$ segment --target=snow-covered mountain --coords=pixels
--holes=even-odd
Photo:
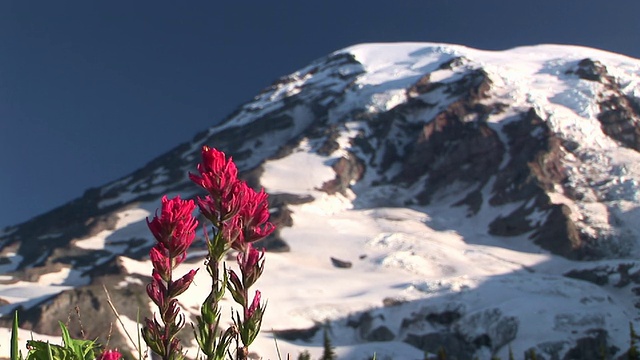
[[[38,334],[57,334],[57,321],[75,316],[77,305],[88,338],[110,336],[111,344],[123,348],[128,346],[101,290],[104,283],[129,329],[133,331],[138,307],[145,316],[151,309],[144,290],[152,266],[146,257],[153,240],[144,220],[159,207],[162,194],[196,196],[200,190],[188,180],[187,173],[195,171],[201,146],[210,145],[231,154],[246,181],[269,192],[272,216],[279,229],[262,244],[268,249],[265,273],[257,286],[269,301],[262,334],[252,349],[266,359],[277,359],[274,335],[281,353],[295,356],[305,348],[315,356],[321,354],[322,328],[326,323],[339,357],[347,359],[422,359],[426,352],[435,353],[440,346],[459,359],[507,357],[509,348],[518,355],[532,348],[545,359],[600,358],[602,351],[618,357],[628,348],[629,323],[637,324],[640,304],[639,215],[640,195],[640,60],[589,48],[552,45],[529,46],[503,51],[483,51],[455,45],[425,43],[363,44],[335,52],[274,83],[226,119],[123,178],[86,192],[81,198],[0,233],[0,313],[7,318],[17,306],[22,308],[21,326]],[[183,307],[195,314],[208,291],[207,272],[200,271],[193,287],[181,297]],[[203,243],[196,242],[184,269],[202,266]],[[0,356],[8,356],[8,345],[0,347]],[[0,328],[0,338],[8,338],[8,330]]]

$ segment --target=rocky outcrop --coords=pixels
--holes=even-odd
[[[346,269],[351,268],[353,265],[351,261],[344,260],[333,257],[330,257],[330,260],[333,266],[337,268]]]
[[[391,149],[400,154],[401,170],[394,180],[403,183],[412,184],[428,175],[424,189],[418,198],[419,202],[425,204],[429,203],[434,193],[455,182],[464,182],[481,187],[498,168],[502,160],[504,149],[498,135],[486,122],[487,116],[500,108],[496,105],[485,105],[480,101],[486,98],[492,83],[483,70],[466,72],[457,82],[438,84],[430,83],[428,75],[422,78],[408,91],[410,95],[418,99],[438,88],[454,100],[432,119],[424,119],[424,124],[418,131],[414,141],[406,145],[404,149]]]
[[[340,158],[332,164],[332,168],[336,174],[335,178],[323,184],[320,189],[330,195],[337,193],[340,193],[346,196],[346,190],[363,176],[365,171],[365,163],[352,153],[348,153],[347,155]]]
[[[86,287],[64,291],[29,310],[18,308],[20,325],[21,329],[30,330],[42,334],[61,336],[61,330],[57,321],[61,321],[66,324],[72,337],[79,339],[96,339],[103,344],[109,343],[110,347],[121,349],[126,349],[130,347],[118,328],[118,321],[108,303],[106,293],[101,285],[91,285]],[[106,283],[112,303],[119,312],[121,316],[125,316],[129,319],[135,321],[139,308],[141,318],[150,317],[145,289],[142,284],[130,283],[125,286],[114,286],[118,284]],[[11,320],[8,316],[0,319],[1,327],[11,327]],[[184,330],[182,335],[190,335]]]
[[[640,152],[640,101],[624,93],[616,80],[609,72],[606,66],[599,61],[586,58],[577,63],[576,67],[566,71],[567,74],[574,74],[582,79],[603,84],[605,89],[599,96],[598,105],[600,109],[597,119],[600,121],[603,132],[623,145]]]
[[[613,77],[609,75],[606,66],[599,61],[595,60],[595,61],[589,58],[585,58],[577,62],[574,68],[570,69],[565,72],[567,74],[575,74],[580,78],[585,80],[597,82],[605,84],[610,84],[615,81]]]
[[[552,133],[546,122],[531,109],[519,119],[506,124],[503,131],[508,136],[509,162],[497,174],[493,189],[493,195],[488,202],[492,205],[497,206],[513,203],[520,203],[521,205],[505,216],[499,216],[489,224],[489,233],[500,236],[516,236],[531,232],[530,237],[542,247],[562,256],[578,259],[584,256],[584,240],[575,223],[571,219],[571,210],[565,205],[552,203],[547,193],[556,191],[556,186],[562,186],[566,181],[568,176],[562,162],[565,152],[561,140]],[[535,213],[542,214],[535,218]]]
[[[576,345],[564,354],[563,360],[579,359],[588,360],[598,360],[603,358],[612,358],[620,349],[609,344],[607,331],[602,329],[593,329],[588,332],[588,336],[580,338],[576,341]]]
[[[603,265],[592,268],[580,269],[572,270],[565,273],[564,276],[589,282],[600,286],[609,285],[618,288],[625,289],[630,292],[630,297],[635,298],[634,303],[635,307],[640,309],[640,268],[637,263],[624,261],[617,264]]]
[[[345,319],[345,325],[353,330],[356,337],[362,341],[393,341],[398,339],[423,351],[435,354],[441,348],[452,358],[464,359],[471,358],[483,348],[493,354],[515,339],[518,331],[519,323],[515,317],[505,315],[498,308],[494,308],[468,314],[463,304],[452,302],[438,307],[426,305],[415,311],[410,316],[399,319],[388,319],[387,315],[414,304],[401,302],[394,303],[392,312],[385,313],[379,310],[373,310],[351,315]]]
[[[617,91],[599,102],[600,112],[597,117],[601,123],[603,132],[612,138],[620,142],[625,146],[640,152],[640,106],[638,101]]]

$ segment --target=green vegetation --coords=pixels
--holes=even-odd
[[[18,348],[18,313],[16,310],[14,314],[11,338],[11,360],[56,360],[60,359],[69,360],[92,360],[96,359],[95,351],[101,348],[95,341],[88,340],[74,339],[71,337],[67,328],[61,321],[59,323],[62,333],[63,345],[57,345],[42,341],[34,340],[28,340],[27,343],[28,352],[26,358],[24,358]]]
[[[319,360],[336,360],[337,358],[329,336],[328,328],[329,326],[328,324],[324,326],[323,335],[323,352],[322,356]]]

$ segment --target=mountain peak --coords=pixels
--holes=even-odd
[[[637,217],[640,174],[640,60],[593,49],[560,45],[527,46],[501,51],[484,51],[457,45],[426,43],[360,44],[330,54],[278,80],[217,125],[211,127],[129,175],[87,192],[80,198],[0,234],[5,285],[0,285],[1,313],[5,315],[18,305],[29,313],[22,325],[44,333],[55,331],[46,325],[56,317],[66,318],[65,301],[69,296],[86,305],[97,301],[91,290],[101,282],[110,283],[126,304],[127,289],[141,289],[150,272],[143,267],[151,241],[144,219],[155,211],[162,195],[180,193],[184,199],[198,194],[185,174],[193,171],[202,145],[213,146],[231,155],[249,186],[263,186],[270,194],[272,220],[279,229],[261,244],[268,249],[267,267],[261,287],[270,304],[265,320],[291,353],[319,344],[318,324],[329,320],[340,355],[350,357],[376,354],[405,358],[420,357],[441,345],[460,358],[506,356],[508,345],[520,353],[532,348],[545,356],[589,358],[587,343],[614,353],[625,347],[629,319],[634,317],[640,278]],[[274,357],[272,341],[267,334],[258,339],[260,356]],[[37,295],[17,296],[10,291],[16,287],[45,286]],[[199,287],[183,301],[186,309],[198,309]],[[196,240],[190,267],[202,260]]]

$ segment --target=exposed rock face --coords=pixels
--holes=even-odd
[[[576,74],[580,78],[585,80],[603,83],[611,83],[615,80],[609,75],[605,65],[604,65],[599,61],[595,61],[589,58],[586,58],[579,61],[575,69],[570,69],[565,72],[568,74]]]
[[[600,111],[597,117],[601,123],[603,132],[627,147],[640,151],[640,103],[637,99],[625,94],[616,80],[609,72],[606,66],[599,61],[587,58],[578,62],[575,69],[571,69],[566,72],[569,74],[575,74],[582,79],[603,84],[607,90],[599,95],[600,99],[598,103]]]
[[[388,341],[399,338],[403,341],[424,351],[435,354],[441,347],[450,357],[461,359],[473,358],[481,349],[485,349],[494,354],[516,337],[519,325],[517,319],[510,316],[506,316],[497,308],[475,313],[467,314],[464,304],[452,302],[444,308],[422,307],[411,316],[400,319],[390,319],[377,310],[355,314],[347,319],[345,325],[353,329],[356,336],[364,341]],[[412,304],[400,303],[394,305],[394,312]]]
[[[640,266],[635,262],[625,262],[617,264],[617,266],[611,265],[603,265],[592,268],[572,270],[564,274],[568,277],[583,280],[601,286],[609,285],[629,292],[629,298],[635,298],[634,303],[635,307],[640,309]]]
[[[79,339],[85,338],[96,339],[103,344],[109,343],[111,347],[120,349],[128,348],[127,342],[117,329],[118,321],[108,303],[106,295],[102,285],[91,285],[82,288],[64,291],[55,297],[44,302],[31,311],[19,311],[20,327],[39,333],[60,336],[61,332],[58,321],[66,323],[72,337]],[[122,288],[107,283],[111,300],[122,316],[135,321],[137,316],[136,309],[141,309],[140,318],[149,317],[147,301],[144,297],[145,289],[143,285],[130,284]],[[2,326],[10,327],[10,319],[2,319]],[[188,337],[187,332],[182,332]]]
[[[470,183],[484,184],[487,180],[487,175],[496,171],[502,158],[503,147],[496,134],[484,121],[489,113],[496,109],[492,106],[484,105],[478,102],[485,97],[490,86],[490,82],[483,71],[476,71],[464,76],[461,80],[452,84],[428,87],[415,85],[417,91],[433,91],[434,89],[445,88],[444,93],[462,97],[452,103],[431,121],[425,123],[414,142],[403,149],[402,168],[397,180],[409,183],[415,182],[425,174],[429,174],[425,193],[420,195],[420,201],[427,204],[432,194],[443,187],[461,179]],[[418,83],[425,81],[423,77]]]
[[[605,133],[611,137],[619,141],[626,146],[640,152],[640,109],[637,100],[633,99],[628,96],[618,93],[610,96],[599,103],[601,112],[598,116],[598,120],[602,123],[602,128]]]
[[[350,188],[350,186],[359,180],[363,175],[365,171],[365,165],[358,157],[353,154],[346,154],[348,155],[338,159],[332,166],[332,167],[336,174],[334,179],[324,183],[321,189],[331,195],[338,193],[346,194],[346,190]]]
[[[277,337],[277,338],[286,340],[291,341],[303,340],[304,341],[310,341],[317,333],[320,329],[320,326],[315,326],[308,329],[291,329],[277,330],[273,332]]]
[[[544,248],[567,257],[579,258],[582,241],[575,225],[570,219],[571,211],[566,206],[553,204],[546,192],[553,192],[556,185],[562,185],[566,180],[567,176],[562,164],[563,150],[560,139],[553,135],[546,122],[531,108],[522,118],[505,125],[504,132],[509,136],[509,161],[506,167],[499,171],[493,189],[493,195],[489,202],[494,206],[527,201],[507,216],[497,218],[490,224],[489,231],[493,234],[503,236],[512,236],[519,235],[535,230],[531,237]],[[536,211],[548,214],[542,224],[530,220],[530,216]]]
[[[577,359],[594,360],[602,359],[603,356],[607,358],[615,355],[620,350],[614,346],[609,345],[607,332],[601,329],[595,329],[590,331],[590,336],[578,339],[576,346],[572,348],[566,353],[564,355],[563,360]]]
[[[476,349],[473,345],[468,343],[463,337],[455,333],[440,332],[421,335],[409,334],[405,340],[405,342],[422,350],[429,353],[436,354],[443,348],[447,356],[453,359],[464,359],[473,358]]]
[[[509,316],[505,316],[500,309],[496,308],[468,315],[455,323],[455,331],[466,339],[468,343],[473,343],[477,348],[484,347],[488,347],[494,353],[510,342],[515,339],[518,331],[519,323],[515,317]]]

